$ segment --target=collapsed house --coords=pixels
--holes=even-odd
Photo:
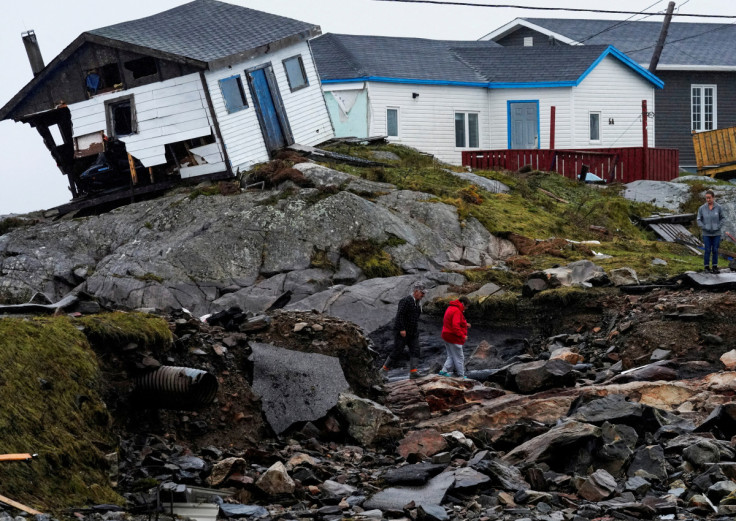
[[[228,177],[256,163],[268,160],[274,151],[295,143],[312,146],[334,137],[307,39],[321,34],[319,26],[214,0],[197,0],[148,17],[84,32],[46,66],[33,31],[22,34],[35,77],[0,110],[0,119],[26,123],[37,129],[62,173],[67,176],[74,199],[122,185],[142,192],[183,179]]]

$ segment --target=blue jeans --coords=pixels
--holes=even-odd
[[[718,251],[721,239],[720,235],[715,236],[711,236],[703,235],[703,240],[705,248],[704,255],[704,266],[708,267],[709,263],[709,256],[712,256],[711,266],[718,266]]]

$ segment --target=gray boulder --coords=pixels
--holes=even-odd
[[[640,202],[650,203],[660,207],[675,211],[679,210],[681,204],[688,200],[690,196],[690,189],[686,184],[658,181],[640,180],[626,184],[623,197],[630,200]]]
[[[615,479],[606,471],[602,469],[598,469],[587,478],[578,489],[578,494],[589,501],[596,502],[601,501],[609,497],[615,492],[617,484]]]
[[[571,364],[561,359],[543,360],[513,365],[508,370],[506,380],[506,386],[525,394],[529,394],[549,389],[561,387],[570,387],[575,385],[576,375]]]
[[[495,180],[486,178],[470,172],[457,172],[452,170],[446,169],[446,172],[454,176],[467,181],[472,184],[477,186],[482,189],[492,193],[510,193],[510,188],[502,182]]]
[[[345,378],[338,358],[315,353],[303,353],[260,343],[251,343],[252,353],[250,359],[254,364],[252,389],[255,393],[261,397],[262,407],[267,420],[277,435],[283,432],[296,422],[319,420],[337,404],[340,393],[348,390],[349,386]]]
[[[633,285],[639,284],[639,280],[637,274],[632,268],[624,267],[612,270],[608,274],[609,278],[611,282],[614,286]]]
[[[383,442],[387,442],[401,438],[402,434],[400,419],[387,408],[370,400],[348,393],[344,393],[339,396],[337,404],[338,410],[348,423],[348,431],[351,436],[363,445],[370,446]]]
[[[643,477],[648,480],[664,481],[667,477],[666,462],[663,448],[657,444],[653,446],[642,446],[635,452],[633,460],[630,465],[627,474],[629,477],[638,476]]]

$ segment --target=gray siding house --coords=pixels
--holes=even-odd
[[[736,126],[736,25],[711,23],[684,23],[676,22],[671,24],[656,73],[657,77],[664,81],[664,88],[656,91],[656,147],[679,148],[681,168],[694,171],[696,165],[691,133],[708,130]],[[608,44],[613,45],[644,67],[648,67],[661,29],[662,22],[606,20],[533,18],[519,18],[480,38],[510,47],[519,46],[535,47],[593,45]]]

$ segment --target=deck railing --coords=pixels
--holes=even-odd
[[[669,181],[679,176],[679,149],[632,147],[625,148],[607,148],[572,150],[527,149],[519,150],[497,150],[463,151],[462,156],[462,164],[471,168],[489,170],[500,169],[516,171],[526,165],[536,170],[553,171],[575,180],[581,172],[583,165],[587,165],[588,170],[608,182],[628,183],[637,180],[648,180]]]

